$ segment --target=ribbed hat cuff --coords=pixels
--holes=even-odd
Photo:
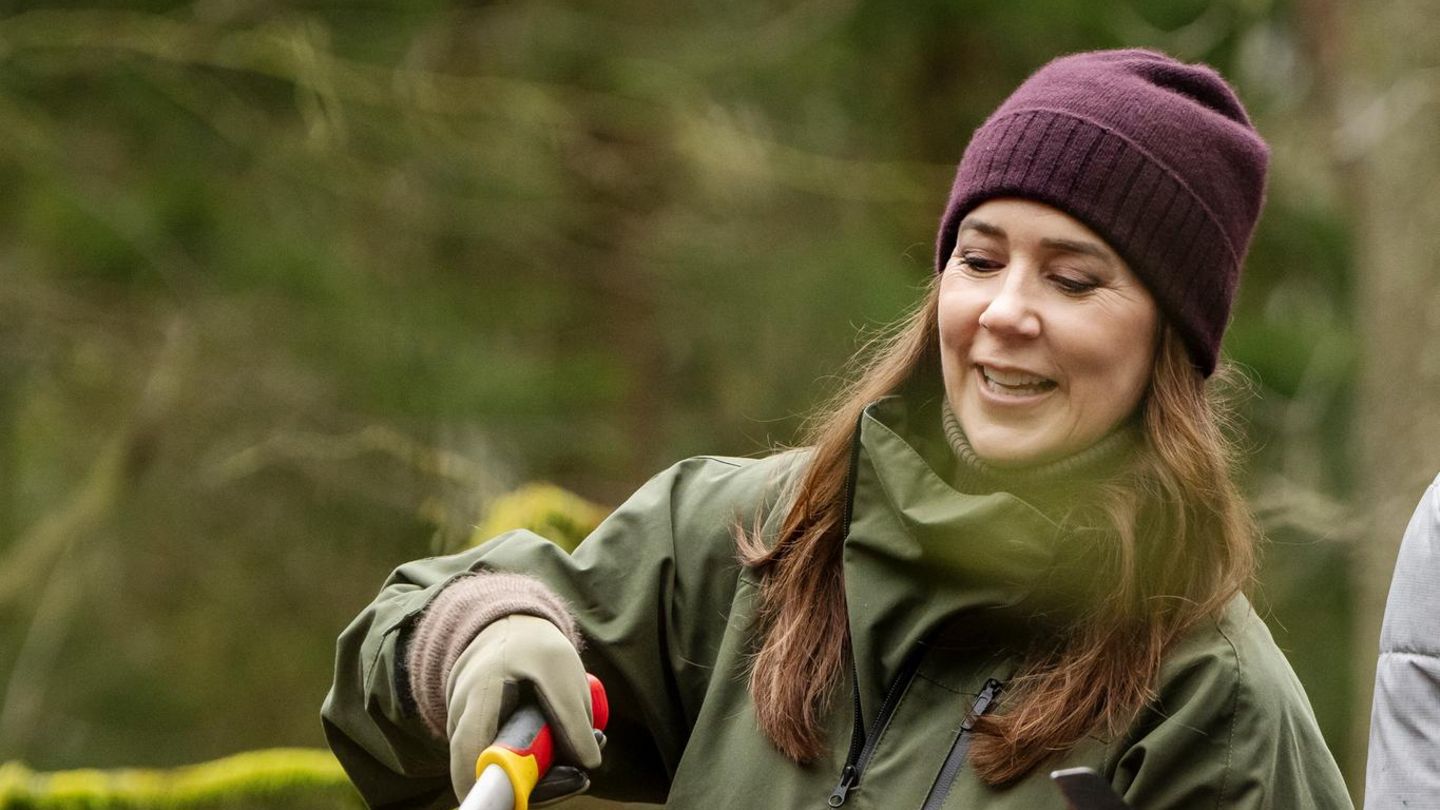
[[[957,241],[957,228],[963,216],[987,199],[1014,196],[1046,203],[1075,217],[1105,239],[1145,283],[1164,315],[1178,329],[1197,367],[1206,375],[1212,374],[1234,291],[1223,287],[1237,277],[1241,255],[1193,190],[1133,141],[1104,126],[1068,112],[1025,108],[990,119],[975,133],[960,164],[937,242],[937,272],[943,271]]]

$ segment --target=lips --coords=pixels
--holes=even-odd
[[[984,389],[997,396],[1018,398],[1036,396],[1054,390],[1058,385],[1055,381],[1038,374],[1018,369],[1008,369],[980,364],[975,365]]]

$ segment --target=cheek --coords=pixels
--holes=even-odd
[[[1139,404],[1148,386],[1154,360],[1153,321],[1139,318],[1119,329],[1097,331],[1092,328],[1084,332],[1089,338],[1073,355],[1073,367],[1080,372],[1075,377],[1077,393],[1096,418],[1118,421],[1130,415]]]
[[[937,325],[942,352],[944,356],[959,355],[961,359],[968,355],[970,345],[978,328],[978,319],[983,306],[971,296],[965,295],[963,291],[943,282],[937,313]]]
[[[946,389],[955,397],[964,384],[964,374],[969,364],[969,359],[976,329],[972,318],[967,318],[962,310],[954,307],[947,308],[942,305],[937,320],[937,326],[942,376]]]
[[[1147,299],[1144,306],[1138,308],[1125,334],[1121,338],[1124,345],[1131,347],[1128,366],[1122,381],[1122,389],[1129,392],[1127,412],[1134,409],[1147,391],[1152,378],[1157,357],[1159,317],[1157,308],[1151,300]]]

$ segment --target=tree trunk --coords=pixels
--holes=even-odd
[[[1356,614],[1354,668],[1356,683],[1351,761],[1344,764],[1358,796],[1363,780],[1380,627],[1398,545],[1411,513],[1429,481],[1440,471],[1440,275],[1434,263],[1440,251],[1440,153],[1433,134],[1440,131],[1440,0],[1393,0],[1348,4],[1326,0],[1337,42],[1330,52],[1335,64],[1330,74],[1337,125],[1333,130],[1336,154],[1353,205],[1356,314],[1360,345],[1356,421],[1357,501],[1362,532],[1353,552]]]

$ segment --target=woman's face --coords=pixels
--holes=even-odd
[[[1004,467],[1055,460],[1090,446],[1135,411],[1150,379],[1157,344],[1158,310],[1149,292],[1124,262],[1098,235],[1070,216],[1050,206],[1023,199],[995,199],[978,206],[960,223],[956,248],[942,275],[937,315],[946,396],[975,452],[984,460]]]

